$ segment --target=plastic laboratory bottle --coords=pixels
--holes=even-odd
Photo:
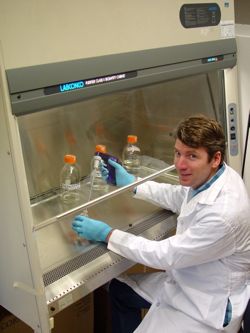
[[[102,178],[101,169],[101,167],[104,162],[101,156],[100,155],[101,152],[104,153],[106,152],[106,146],[102,145],[97,145],[95,150],[95,154],[92,159],[91,166],[91,178],[90,183],[91,189],[106,192],[108,189],[108,185],[106,181]]]
[[[128,172],[134,174],[138,174],[138,172],[141,166],[141,151],[139,147],[137,145],[137,136],[135,135],[128,135],[127,138],[127,143],[123,150],[122,158],[123,160],[123,165]]]
[[[81,194],[80,189],[81,191],[80,174],[80,169],[78,165],[76,163],[76,156],[74,155],[69,155],[69,154],[64,156],[64,161],[65,163],[61,171],[60,176],[61,198],[64,203],[69,203],[69,204],[77,202],[80,200]]]

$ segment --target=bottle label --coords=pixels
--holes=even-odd
[[[127,149],[128,152],[132,153],[136,152],[140,152],[140,149],[138,147],[131,145],[133,146],[128,146]]]
[[[71,184],[63,183],[62,185],[62,189],[64,190],[73,191],[71,190],[76,190],[80,189],[80,183],[75,184]]]

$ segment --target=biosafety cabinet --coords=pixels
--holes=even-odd
[[[33,328],[34,332],[49,332],[54,315],[135,264],[107,250],[106,245],[79,240],[71,229],[72,218],[87,208],[89,216],[105,221],[114,227],[152,239],[159,240],[172,234],[176,225],[176,216],[171,212],[133,198],[132,187],[149,179],[176,184],[178,180],[173,165],[173,133],[178,122],[188,115],[200,113],[213,117],[220,121],[226,132],[228,140],[227,162],[239,172],[241,167],[239,136],[239,114],[236,89],[236,46],[234,34],[234,9],[232,0],[204,1],[160,0],[155,3],[147,0],[107,1],[35,1],[31,0],[15,1],[2,0],[0,4],[1,77],[0,90],[0,153],[1,159],[0,196],[1,218],[0,300],[1,304]],[[141,179],[131,186],[123,188],[110,187],[107,193],[93,192],[90,198],[90,162],[97,143],[106,145],[109,153],[120,158],[128,134],[136,134],[142,153]],[[76,206],[66,206],[60,199],[59,173],[63,165],[63,156],[67,153],[76,154],[80,166],[83,189],[81,202]]]

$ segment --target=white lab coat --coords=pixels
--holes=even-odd
[[[121,278],[143,297],[153,304],[135,333],[209,333],[220,332],[237,333],[245,309],[250,295],[247,286],[250,280],[250,212],[249,199],[244,185],[240,177],[233,169],[226,165],[225,171],[208,189],[198,194],[187,203],[187,195],[189,188],[178,185],[161,184],[151,181],[138,186],[136,197],[152,202],[164,208],[169,209],[178,214],[177,230],[176,235],[161,241],[152,241],[117,230],[113,231],[108,244],[109,249],[133,261],[164,271],[150,274]],[[232,320],[226,328],[222,328],[229,297],[232,305]]]

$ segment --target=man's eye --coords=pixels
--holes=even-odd
[[[194,160],[198,157],[194,154],[190,154],[189,157],[191,160]]]
[[[175,151],[175,157],[179,157],[180,155],[181,154],[177,151]]]

